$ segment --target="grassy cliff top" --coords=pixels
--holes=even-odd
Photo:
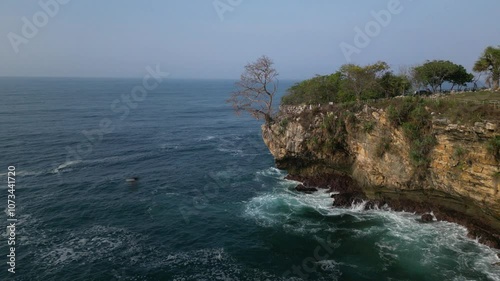
[[[397,107],[399,108],[405,104],[417,102],[423,104],[428,111],[434,113],[434,115],[449,119],[450,121],[463,124],[468,123],[480,122],[486,120],[500,122],[500,92],[482,91],[484,92],[470,92],[427,97],[402,97],[371,101],[367,103],[373,106],[382,108]]]

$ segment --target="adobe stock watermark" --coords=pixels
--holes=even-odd
[[[213,2],[213,6],[221,22],[223,22],[225,18],[224,19],[224,15],[228,12],[233,12],[237,6],[238,7],[244,1],[242,0],[214,0]]]
[[[362,50],[368,47],[374,38],[379,36],[383,29],[387,27],[392,21],[393,17],[400,14],[404,9],[404,8],[400,0],[390,0],[387,4],[387,8],[379,11],[371,11],[372,18],[374,19],[366,23],[363,29],[357,26],[354,29],[355,34],[353,40],[353,45],[344,41],[339,46],[347,62],[351,63],[353,54],[360,54]],[[410,2],[414,0],[406,0]]]
[[[157,88],[170,73],[160,71],[160,66],[158,64],[154,70],[150,65],[145,68],[147,73],[142,80],[142,84],[136,86],[131,89],[130,93],[122,94],[119,99],[115,99],[110,105],[110,108],[113,113],[118,114],[117,119],[113,121],[109,118],[104,118],[100,120],[97,129],[82,131],[83,136],[83,140],[74,146],[67,146],[66,149],[67,150],[66,163],[69,163],[73,161],[80,161],[91,153],[96,145],[102,142],[104,136],[113,132],[119,124],[127,118],[132,110],[137,108],[147,97],[149,92]]]
[[[34,38],[38,34],[40,29],[44,27],[49,23],[50,19],[55,17],[60,11],[62,6],[70,2],[70,0],[41,0],[37,3],[41,9],[36,12],[32,15],[31,20],[26,17],[21,18],[23,24],[21,28],[21,35],[13,32],[8,32],[7,36],[14,51],[17,55],[19,52],[19,48],[21,44],[28,44],[30,40]]]
[[[322,267],[320,262],[328,260],[333,254],[335,249],[339,247],[339,243],[334,243],[331,239],[331,235],[329,235],[325,241],[321,237],[316,237],[316,241],[320,244],[313,250],[312,256],[307,257],[303,259],[302,263],[298,265],[294,265],[288,270],[283,273],[283,277],[289,278],[294,276],[299,277],[303,280],[308,280],[312,274],[318,272],[318,267]]]

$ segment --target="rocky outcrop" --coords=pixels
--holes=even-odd
[[[457,222],[468,227],[472,236],[493,247],[500,248],[500,196],[499,192],[500,172],[498,160],[488,149],[489,141],[499,135],[498,120],[485,120],[468,124],[453,123],[444,116],[432,112],[432,125],[428,132],[435,141],[432,149],[428,154],[428,161],[424,168],[416,166],[412,161],[411,155],[412,151],[410,142],[401,127],[393,125],[388,119],[387,109],[365,106],[347,114],[340,112],[338,108],[311,108],[303,106],[296,108],[281,108],[281,113],[272,125],[261,127],[264,141],[275,158],[278,168],[288,170],[292,178],[305,182],[304,186],[322,187],[340,193],[334,196],[335,206],[349,205],[356,200],[371,200],[367,207],[377,204],[387,204],[394,209],[423,213],[433,212],[436,219]],[[342,128],[332,129],[336,124],[342,124]]]

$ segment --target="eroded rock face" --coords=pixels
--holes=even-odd
[[[300,192],[309,193],[317,192],[318,190],[317,188],[313,187],[308,187],[302,184],[298,184],[300,185],[297,185],[295,189]]]
[[[500,216],[499,169],[499,163],[488,151],[488,141],[499,134],[498,121],[486,120],[472,124],[454,124],[444,117],[434,117],[431,132],[435,138],[436,144],[428,156],[430,161],[426,171],[417,171],[410,158],[410,144],[401,129],[391,125],[384,110],[366,107],[358,112],[354,112],[355,120],[345,123],[345,133],[342,144],[331,145],[322,125],[326,117],[335,120],[335,112],[319,112],[308,120],[304,120],[304,108],[300,112],[282,113],[277,122],[269,127],[262,126],[263,139],[276,160],[277,166],[305,180],[312,178],[333,178],[337,175],[348,176],[359,187],[364,199],[396,205],[404,201],[408,205],[416,205],[415,209],[424,212],[440,209],[441,219],[467,224],[471,221],[477,221],[468,226],[476,225],[480,233],[484,229],[489,235],[490,245],[500,245]],[[350,190],[335,196],[335,205],[350,205],[354,199],[361,198],[359,192]],[[454,214],[461,219],[453,219]]]

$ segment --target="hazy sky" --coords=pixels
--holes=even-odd
[[[58,4],[58,9],[44,20],[44,11],[39,3],[58,3],[53,0],[30,1],[1,0],[0,7],[0,76],[67,76],[90,77],[141,77],[147,65],[161,64],[161,70],[170,72],[172,78],[238,78],[245,64],[264,54],[274,59],[281,78],[307,78],[317,74],[331,73],[347,62],[340,46],[342,41],[355,47],[356,26],[363,30],[374,18],[372,13],[387,9],[391,0],[154,0],[57,0],[66,4]],[[400,0],[401,12],[392,14],[390,22],[378,30],[371,24],[373,36],[368,44],[358,45],[358,52],[351,56],[352,62],[362,64],[384,60],[397,69],[399,65],[410,65],[430,59],[448,59],[470,68],[487,45],[500,45],[500,0]],[[35,33],[25,27],[23,36],[24,16],[32,23],[34,15],[40,27]],[[20,52],[16,53],[11,43],[12,39]]]

